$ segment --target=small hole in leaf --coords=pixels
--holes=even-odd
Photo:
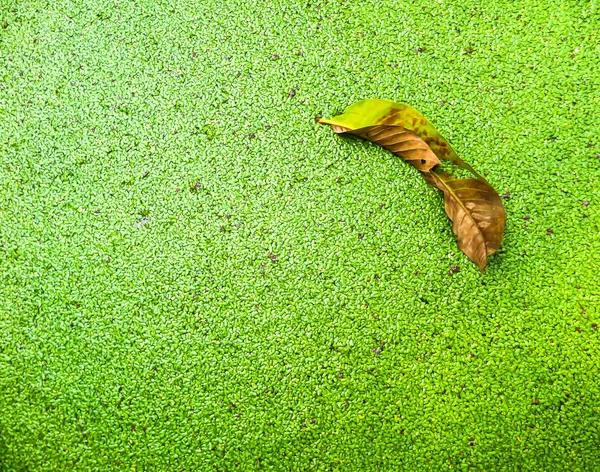
[[[426,163],[426,160],[425,159],[421,159],[421,163],[424,164]]]

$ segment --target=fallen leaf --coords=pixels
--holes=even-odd
[[[446,213],[453,222],[453,231],[457,236],[459,249],[464,253],[483,270],[487,263],[487,257],[496,252],[499,247],[503,236],[505,220],[505,212],[500,198],[494,189],[487,182],[474,178],[458,179],[442,171],[435,170],[425,176],[426,180],[444,193]]]
[[[427,172],[435,166],[441,163],[439,159],[426,143],[415,133],[403,127],[399,126],[380,125],[354,129],[350,129],[342,126],[332,125],[335,132],[341,134],[347,133],[355,135],[379,145],[399,156],[422,172]],[[326,123],[323,119],[319,123]]]
[[[476,177],[481,177],[471,166],[460,158],[450,144],[420,112],[406,104],[377,99],[367,99],[350,106],[346,109],[344,113],[329,120],[321,118],[317,120],[320,124],[330,124],[336,133],[347,133],[352,131],[357,135],[360,129],[379,125],[383,127],[402,127],[420,137],[439,159],[450,161],[456,165],[468,170]]]
[[[442,191],[444,195],[446,212],[453,223],[453,231],[457,236],[459,249],[483,270],[490,255],[497,251],[501,242],[505,225],[506,214],[500,197],[490,184],[467,163],[460,159],[450,144],[423,115],[409,105],[376,99],[369,99],[357,103],[347,108],[344,113],[329,120],[320,118],[318,123],[330,125],[337,134],[353,134],[382,146],[417,168],[423,175],[428,183]],[[471,178],[457,178],[441,169],[441,160],[448,161],[461,168],[468,170],[474,176]]]

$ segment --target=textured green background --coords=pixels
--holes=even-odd
[[[9,470],[434,470],[473,468],[483,470],[597,470],[600,463],[600,208],[600,14],[595,1],[453,2],[343,1],[1,1],[0,15],[0,467]],[[314,122],[314,116],[331,116],[367,96],[406,101],[430,118],[464,157],[502,193],[510,190],[504,244],[483,274],[458,251],[439,193],[425,185],[417,171],[373,144],[342,138]],[[461,272],[448,275],[451,263]]]

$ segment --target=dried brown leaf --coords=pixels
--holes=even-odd
[[[496,252],[501,243],[505,224],[505,211],[500,198],[497,193],[490,184],[483,180],[474,178],[458,179],[442,171],[435,170],[423,175],[429,183],[442,191],[444,195],[446,213],[453,222],[453,231],[457,236],[459,249],[483,270],[487,263],[488,256]]]
[[[356,129],[349,129],[341,126],[333,125],[332,127],[336,133],[341,134],[347,133],[355,135],[379,145],[383,147],[415,167],[422,172],[427,172],[437,165],[442,163],[423,139],[415,133],[401,126],[380,125],[372,126]]]

